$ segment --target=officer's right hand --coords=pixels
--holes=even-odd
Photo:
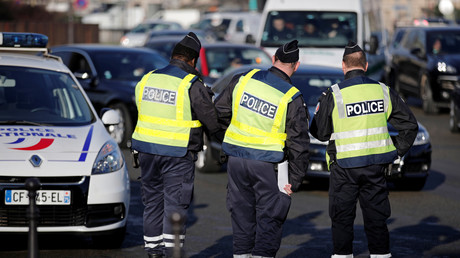
[[[283,188],[289,196],[293,193],[291,189],[291,184],[286,184],[284,188]]]

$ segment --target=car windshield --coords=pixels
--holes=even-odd
[[[460,30],[451,31],[453,30],[449,30],[447,31],[440,31],[432,32],[428,33],[427,38],[428,53],[451,54],[460,54]]]
[[[138,52],[107,52],[101,51],[94,54],[93,61],[97,71],[101,73],[101,77],[108,80],[118,80],[139,81],[144,74],[157,68],[166,66],[169,62],[159,55],[154,53]]]
[[[264,52],[260,49],[254,48],[234,48],[227,46],[227,47],[211,48],[205,49],[205,57],[207,62],[207,68],[200,64],[203,74],[209,74],[210,77],[214,78],[218,78],[227,72],[235,68],[240,67],[243,65],[268,65],[272,64],[271,58]]]
[[[297,38],[299,47],[309,47],[332,48],[342,47],[346,45],[349,40],[357,41],[357,14],[353,12],[330,12],[308,11],[273,11],[268,14],[261,41],[261,46],[266,47],[276,47]]]
[[[319,98],[322,93],[329,87],[343,80],[343,74],[306,74],[295,72],[291,78],[292,84],[299,89],[303,96],[307,106],[316,106]]]
[[[65,73],[33,68],[6,66],[0,66],[0,124],[63,125],[83,125],[88,124],[94,121],[95,117],[82,93],[76,83],[70,75]]]

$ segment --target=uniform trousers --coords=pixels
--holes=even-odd
[[[387,226],[387,219],[390,217],[391,211],[388,195],[389,194],[384,174],[386,165],[373,165],[357,168],[342,168],[335,162],[331,166],[329,193],[329,213],[332,224],[332,234],[334,249],[334,254],[343,255],[353,254],[354,222],[356,215],[356,206],[358,198],[362,212],[365,232],[368,242],[368,247],[370,254],[386,254],[390,253],[389,240],[389,234]]]
[[[231,214],[232,227],[233,231],[233,254],[238,255],[251,254],[254,256],[271,257],[275,256],[280,246],[282,234],[282,226],[286,219],[291,203],[291,197],[286,194],[280,192],[277,183],[277,176],[274,163],[246,159],[238,157],[229,156],[227,168],[228,178],[227,208]]]
[[[175,237],[171,221],[171,214],[176,213],[181,214],[182,219],[180,227],[180,242],[182,247],[184,242],[186,230],[185,226],[187,211],[190,205],[192,199],[194,183],[196,154],[192,152],[188,152],[185,157],[172,157],[143,153],[139,153],[139,159],[141,170],[141,195],[144,206],[143,221],[145,250],[150,254],[171,255]]]

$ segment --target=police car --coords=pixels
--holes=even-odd
[[[28,178],[35,177],[40,181],[40,187],[37,192],[36,203],[39,209],[37,233],[88,233],[96,243],[114,247],[121,245],[125,234],[130,197],[130,184],[127,167],[123,156],[116,142],[109,135],[105,126],[116,124],[120,121],[118,114],[113,110],[108,110],[99,118],[86,95],[74,76],[59,58],[48,54],[46,47],[48,39],[45,35],[30,33],[0,33],[0,204],[0,233],[28,232],[27,208],[30,202],[24,184]],[[36,52],[41,52],[43,56],[38,56]]]

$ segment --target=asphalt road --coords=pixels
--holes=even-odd
[[[458,216],[460,212],[460,134],[450,134],[448,127],[448,114],[444,113],[427,117],[418,107],[412,107],[416,117],[429,130],[433,147],[432,164],[427,183],[422,191],[399,191],[394,189],[390,190],[390,200],[392,207],[392,216],[389,221],[393,257],[460,257],[460,220]],[[227,178],[225,172],[206,174],[196,172],[194,200],[189,213],[185,252],[188,257],[232,257],[232,233],[230,219],[225,203]],[[332,251],[330,223],[327,211],[328,205],[327,186],[318,182],[311,182],[304,185],[301,191],[293,195],[291,209],[284,227],[284,233],[278,257],[330,257]],[[139,169],[130,168],[132,194],[127,234],[122,248],[107,250],[94,247],[89,238],[69,236],[39,236],[40,257],[146,257],[143,247],[142,234],[142,204],[140,198]],[[0,240],[0,257],[25,257],[27,253],[27,238],[21,237],[3,236]],[[368,257],[367,242],[365,237],[361,212],[358,206],[355,228],[354,257]],[[128,166],[131,159],[126,151]]]

